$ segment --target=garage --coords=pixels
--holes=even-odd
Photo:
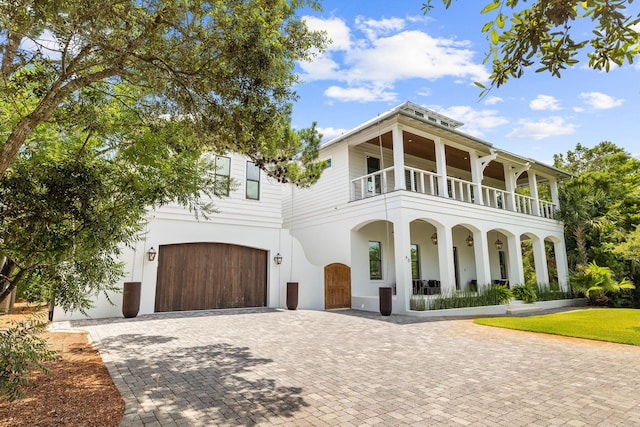
[[[158,268],[155,304],[155,312],[233,308],[266,306],[267,284],[267,251],[238,245],[215,243],[190,243],[186,244],[161,245],[158,252]]]

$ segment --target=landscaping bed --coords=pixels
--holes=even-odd
[[[46,363],[50,371],[49,376],[35,370],[29,384],[22,389],[25,394],[25,398],[12,402],[0,398],[0,427],[43,426],[94,426],[99,427],[118,426],[124,415],[124,402],[112,380],[98,353],[89,342],[87,333],[77,332],[47,332],[45,334],[52,348],[58,351],[61,356],[60,360]],[[12,313],[0,316],[0,327],[8,326],[10,322],[22,320],[32,315],[33,309],[17,303],[16,308]],[[46,310],[42,317],[46,319]]]

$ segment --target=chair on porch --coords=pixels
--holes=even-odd
[[[471,292],[476,292],[478,291],[477,280],[475,279],[471,279],[468,286],[468,290]]]
[[[494,285],[500,285],[504,286],[508,289],[510,288],[509,284],[509,280],[501,279],[494,279],[493,282]]]
[[[440,281],[431,279],[427,281],[427,285],[425,294],[428,295],[432,295],[439,294],[441,289]]]

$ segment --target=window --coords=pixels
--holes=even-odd
[[[260,171],[259,167],[252,162],[248,161],[246,169],[246,199],[259,200],[260,194]]]
[[[370,280],[382,280],[382,274],[381,267],[382,263],[381,256],[381,243],[376,241],[369,241],[369,258]]]
[[[411,267],[412,279],[420,279],[420,267],[419,250],[419,246],[416,244],[411,244]]]
[[[230,158],[222,156],[216,156],[214,164],[215,166],[214,176],[215,184],[215,194],[219,196],[229,196],[230,188]]]

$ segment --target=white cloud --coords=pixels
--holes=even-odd
[[[428,87],[425,87],[418,89],[416,93],[418,95],[428,97],[426,96],[431,96],[432,92],[432,90]]]
[[[572,107],[573,111],[577,113],[581,113],[585,111],[586,110],[582,107]]]
[[[529,107],[533,110],[558,110],[562,108],[559,105],[559,101],[555,97],[548,95],[539,95],[529,103]]]
[[[507,124],[509,122],[507,118],[500,116],[496,110],[478,110],[468,106],[454,106],[446,108],[439,106],[429,106],[430,109],[464,123],[464,125],[460,130],[465,133],[479,137],[484,135],[485,131]]]
[[[485,105],[494,105],[504,101],[503,98],[495,96],[490,96],[486,98],[484,102]]]
[[[377,39],[380,36],[396,32],[401,30],[404,28],[405,24],[404,20],[400,18],[388,18],[379,20],[367,19],[362,16],[355,17],[355,26],[366,35],[369,40]]]
[[[333,85],[326,90],[325,94],[338,100],[348,101],[356,98],[361,102],[388,100],[394,100],[396,95],[392,91],[396,82],[415,78],[433,80],[452,76],[456,82],[464,84],[476,81],[487,81],[489,74],[484,65],[479,61],[474,61],[475,52],[470,49],[470,42],[443,38],[435,38],[424,32],[412,30],[403,30],[405,21],[399,18],[374,20],[358,17],[355,22],[356,32],[350,30],[343,20],[337,18],[323,19],[311,17],[307,18],[307,25],[313,29],[326,30],[334,43],[328,51],[309,62],[300,63],[301,77],[304,81],[334,80]],[[364,91],[368,96],[361,96]],[[359,38],[353,35],[360,34]]]
[[[551,116],[544,119],[538,119],[534,120],[530,119],[522,119],[518,121],[518,127],[508,134],[507,137],[511,138],[530,139],[538,140],[550,137],[564,135],[569,135],[575,133],[577,126],[574,124],[565,122],[564,118],[557,116]]]
[[[60,42],[51,31],[45,29],[37,39],[23,38],[19,47],[22,50],[32,52],[40,51],[44,57],[51,59],[59,59],[61,56],[62,46]]]
[[[614,108],[619,106],[623,104],[624,100],[622,99],[616,99],[608,95],[598,92],[590,92],[586,93],[581,93],[580,97],[584,99],[586,104],[593,109],[597,109],[601,110]]]
[[[347,88],[336,86],[331,86],[323,93],[328,97],[335,100],[345,102],[356,102],[389,101],[396,101],[397,93],[388,91],[383,87],[366,87],[362,86],[358,87],[351,87]]]
[[[306,16],[303,18],[309,30],[318,31],[325,31],[331,43],[327,46],[327,51],[344,50],[348,50],[351,46],[351,31],[343,19],[337,18],[322,19],[317,17],[310,16]]]
[[[331,140],[337,137],[342,135],[350,130],[350,129],[339,128],[335,128],[331,127],[323,128],[318,127],[317,129],[319,133],[323,135],[322,140],[324,142]]]

